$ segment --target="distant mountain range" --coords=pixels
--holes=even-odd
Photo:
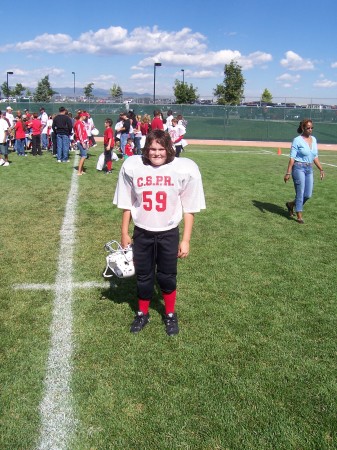
[[[68,97],[74,97],[74,89],[69,87],[53,87],[52,89],[57,92],[58,95]],[[94,88],[92,94],[96,97],[101,98],[105,98],[110,97],[110,90],[104,89]],[[123,92],[123,98],[135,98],[152,97],[153,94],[148,93],[140,94],[133,92]],[[84,96],[83,89],[81,88],[75,88],[75,96],[78,97]]]

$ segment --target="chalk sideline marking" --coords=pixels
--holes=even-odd
[[[74,246],[75,242],[75,231],[76,211],[78,192],[78,180],[77,171],[73,171],[70,189],[67,200],[63,222],[60,232],[60,247],[55,285],[45,284],[18,284],[13,287],[17,290],[50,290],[55,292],[53,307],[52,320],[50,328],[50,346],[44,383],[45,389],[43,398],[40,405],[41,428],[38,449],[45,450],[66,450],[76,427],[76,421],[73,409],[73,399],[71,389],[73,340],[72,339],[73,315],[72,310],[73,290],[77,288],[90,288],[113,287],[112,283],[103,283],[91,282],[73,283],[72,279]],[[79,158],[76,154],[74,162],[74,168],[78,164]]]
[[[72,371],[72,353],[73,349],[72,334],[72,328],[73,316],[72,311],[73,289],[72,283],[73,255],[75,236],[76,207],[78,194],[78,177],[75,170],[72,177],[62,226],[60,232],[60,248],[58,262],[58,268],[54,287],[55,295],[53,305],[52,323],[50,328],[51,340],[46,372],[44,397],[40,405],[41,427],[39,449],[66,449],[70,438],[75,429],[76,421],[73,410],[72,392],[70,386]],[[78,162],[78,155],[75,156],[74,167]]]
[[[45,388],[44,396],[40,405],[41,427],[38,449],[45,450],[66,450],[76,427],[76,420],[73,410],[73,399],[70,385],[72,374],[72,354],[73,350],[72,331],[73,320],[72,307],[74,289],[109,288],[117,287],[112,280],[108,282],[73,282],[72,278],[74,245],[76,228],[75,223],[78,192],[78,180],[77,171],[74,171],[69,192],[62,226],[60,232],[60,247],[57,272],[55,284],[31,283],[16,284],[12,287],[16,290],[49,290],[55,293],[50,331],[51,339],[44,384]],[[75,155],[74,167],[78,164],[79,156]]]

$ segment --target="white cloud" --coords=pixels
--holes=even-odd
[[[12,67],[10,70],[14,72],[13,76],[15,80],[15,83],[19,82],[27,86],[32,87],[36,86],[38,82],[43,78],[48,75],[50,81],[56,81],[60,82],[63,78],[66,70],[55,67],[40,67],[33,70],[23,70],[17,67]]]
[[[189,66],[196,66],[204,68],[214,67],[218,66],[222,68],[233,60],[235,60],[242,66],[243,70],[249,69],[255,66],[260,65],[272,60],[272,56],[269,54],[261,52],[257,52],[244,56],[239,51],[226,49],[215,52],[211,51],[198,54],[178,53],[175,51],[171,51],[161,52],[150,57],[145,58],[139,62],[139,68],[151,66],[156,62],[161,62],[167,66],[180,66],[184,67]]]
[[[337,81],[327,80],[329,79],[323,78],[321,79],[316,81],[314,84],[315,87],[324,88],[335,88],[337,85]]]
[[[137,73],[139,74],[135,74],[131,76],[130,75],[130,79],[137,80],[153,80],[153,74],[151,73]]]
[[[297,74],[298,75],[293,75],[286,73],[285,73],[276,78],[276,81],[280,83],[282,86],[287,88],[291,87],[295,84],[299,82],[301,78],[301,76]]]
[[[217,51],[208,51],[205,43],[206,37],[200,33],[194,33],[191,29],[186,27],[176,32],[161,31],[157,26],[151,27],[136,28],[129,32],[125,28],[111,26],[111,27],[83,33],[76,39],[66,34],[51,34],[45,33],[36,37],[32,40],[9,45],[11,51],[25,52],[30,55],[35,52],[46,52],[52,54],[70,54],[74,52],[85,54],[110,55],[124,54],[149,55],[139,62],[137,67],[133,67],[133,69],[148,67],[159,61],[168,66],[190,66],[194,65],[205,68],[219,66],[223,67],[232,60],[236,60],[245,70],[265,64],[273,60],[270,54],[259,51],[254,52],[248,55],[243,55],[237,50],[225,49]]]
[[[6,46],[4,51],[11,50],[25,52],[70,53],[77,52],[102,55],[125,54],[146,54],[161,51],[172,50],[178,48],[182,51],[187,51],[193,54],[205,50],[205,43],[206,37],[199,33],[194,33],[188,28],[184,28],[176,32],[174,31],[170,32],[159,30],[157,26],[152,27],[136,28],[130,32],[124,28],[111,26],[111,27],[83,33],[77,38],[73,39],[70,35],[64,34],[51,34],[45,33],[25,42],[20,42]]]
[[[297,71],[304,70],[310,70],[314,69],[314,65],[313,62],[308,59],[305,59],[300,56],[294,52],[292,51],[287,51],[285,54],[286,57],[280,61],[280,64],[284,67],[289,70]]]
[[[245,70],[251,69],[255,67],[255,66],[264,65],[267,63],[272,61],[272,55],[260,51],[256,51],[246,56],[242,56],[238,58],[238,62],[242,67]]]
[[[216,72],[208,70],[201,70],[199,71],[185,71],[185,79],[189,77],[193,78],[197,78],[201,79],[205,78],[205,79],[219,76],[218,72]],[[224,76],[223,73],[219,75],[222,76],[220,75]]]
[[[337,68],[337,62],[335,62],[331,64],[331,68]]]
[[[108,75],[103,74],[101,75],[100,75],[94,78],[94,81],[112,81],[116,79],[117,78],[113,75],[108,74]]]
[[[42,51],[50,53],[63,53],[71,46],[72,40],[70,36],[63,34],[59,34],[51,35],[53,34],[44,33],[33,40],[22,42],[12,45],[12,50],[28,52],[37,51]]]

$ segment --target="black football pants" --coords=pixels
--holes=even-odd
[[[133,239],[133,250],[134,260],[137,282],[137,294],[139,299],[146,300],[151,300],[154,290],[155,276],[161,290],[166,293],[170,293],[176,289],[177,263],[177,258],[179,242],[179,227],[167,231],[157,232],[147,231],[136,226],[134,230]]]

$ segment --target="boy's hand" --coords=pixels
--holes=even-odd
[[[131,235],[122,235],[121,240],[121,245],[124,250],[126,248],[129,247],[127,246],[132,244],[132,240],[130,236]]]
[[[181,242],[178,249],[178,257],[181,258],[186,258],[189,254],[189,250],[190,246],[189,242],[185,241],[181,241]]]

